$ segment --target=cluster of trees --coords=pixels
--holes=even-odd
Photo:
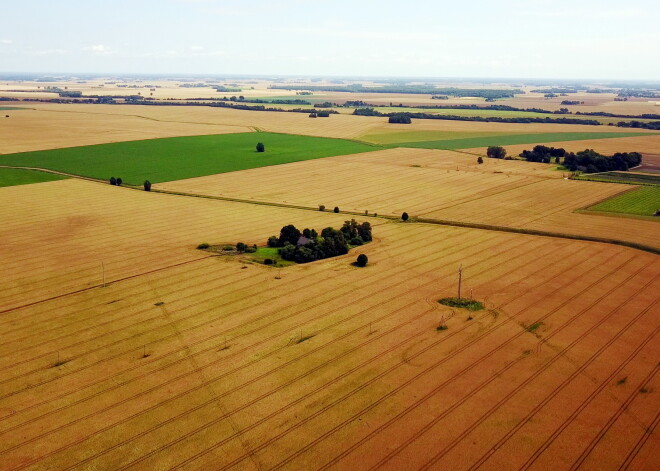
[[[353,219],[350,221],[346,221],[340,230],[329,227],[323,229],[320,235],[313,229],[306,228],[302,232],[293,225],[287,225],[281,229],[279,237],[271,236],[268,240],[268,247],[279,247],[278,252],[283,259],[300,263],[306,263],[349,253],[349,245],[360,245],[372,241],[372,230],[369,222],[359,223]]]
[[[411,119],[410,115],[403,113],[399,114],[394,114],[390,115],[388,121],[389,123],[402,124],[411,124]]]
[[[582,171],[586,173],[592,173],[612,171],[626,171],[641,164],[642,160],[642,155],[637,152],[616,153],[611,156],[602,155],[596,152],[592,149],[587,149],[576,153],[567,153],[563,162],[564,167],[572,171]]]
[[[558,158],[564,157],[566,153],[565,149],[561,148],[548,147],[543,145],[537,145],[531,150],[525,150],[519,155],[526,160],[532,162],[550,163],[553,157],[558,164]]]
[[[324,117],[328,117],[330,116],[330,112],[326,110],[321,110],[323,111],[315,111],[309,114],[310,119],[311,118]]]
[[[577,105],[584,104],[583,100],[582,102],[578,100],[564,100],[560,103],[563,105]]]
[[[123,182],[122,178],[115,178],[114,176],[110,178],[109,183],[114,186],[121,186]]]

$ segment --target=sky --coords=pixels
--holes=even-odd
[[[0,72],[130,74],[217,75],[289,75],[300,76],[552,78],[626,80],[660,80],[660,1],[561,0],[436,1],[406,0],[232,0],[4,0],[0,17]]]

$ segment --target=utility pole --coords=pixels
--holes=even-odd
[[[458,274],[458,298],[460,301],[461,297],[461,291],[462,273],[462,263],[459,267]]]

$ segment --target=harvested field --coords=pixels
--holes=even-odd
[[[29,105],[36,110],[16,113],[9,119],[0,120],[0,153],[9,153],[144,139],[193,135],[219,134],[252,131],[258,128],[265,131],[338,138],[354,138],[370,129],[385,124],[386,119],[341,115],[334,115],[328,118],[311,119],[304,113],[246,111],[200,106],[75,105],[33,103]]]
[[[103,184],[70,179],[36,185],[0,188],[0,218],[3,222],[0,232],[0,275],[4,287],[0,295],[0,311],[66,293],[99,285],[103,282],[103,270],[107,282],[207,257],[208,253],[194,249],[201,242],[264,244],[269,236],[278,233],[282,226],[289,223],[321,229],[329,224],[339,227],[346,218],[338,215],[163,195],[114,187]]]
[[[490,469],[543,469],[584,465],[590,468],[614,468],[627,463],[637,468],[657,465],[654,437],[647,434],[657,423],[659,293],[652,289],[660,275],[657,256],[613,246],[429,225],[388,223],[375,228],[376,241],[358,250],[368,252],[371,264],[362,270],[349,265],[354,255],[284,269],[279,280],[269,268],[214,258],[171,268],[3,313],[0,322],[3,335],[0,392],[0,462],[10,470],[105,469],[470,469],[483,465]],[[457,265],[463,264],[465,287],[488,307],[471,315],[438,305],[437,298],[454,294]],[[142,250],[125,258],[154,260],[148,248],[162,239],[163,229],[144,233]],[[188,239],[199,236],[162,206],[150,209],[154,221],[167,220],[185,229]],[[249,224],[223,223],[245,239],[256,233]],[[91,184],[67,181],[38,186],[69,186],[86,193]],[[34,247],[23,246],[2,259],[17,262]],[[114,231],[114,238],[132,243],[136,236]],[[286,217],[280,208],[263,208],[275,218]],[[225,203],[209,202],[208,214],[216,204],[228,218]],[[114,241],[97,242],[98,251],[107,251]],[[103,195],[118,207],[117,193]],[[448,331],[435,331],[444,318]],[[318,213],[326,221],[334,220],[332,214]],[[69,247],[66,238],[51,241]],[[174,199],[159,195],[157,201]]]
[[[0,154],[50,149],[143,139],[152,139],[176,136],[233,133],[253,131],[248,127],[244,126],[203,123],[169,121],[143,118],[135,115],[135,110],[131,111],[129,106],[125,115],[101,112],[112,105],[54,105],[34,104],[35,110],[27,110],[11,114],[10,118],[0,120]]]
[[[48,169],[105,180],[113,176],[122,178],[125,183],[140,185],[147,179],[153,183],[254,168],[336,155],[343,155],[369,151],[378,148],[371,145],[345,140],[295,135],[263,133],[243,133],[145,140],[29,152],[0,156],[0,164]],[[256,152],[256,146],[259,141],[265,145],[265,152]]]
[[[575,141],[557,141],[544,143],[544,145],[556,147],[561,147],[569,151],[575,152],[587,149],[593,149],[598,152],[605,155],[611,155],[617,152],[639,152],[643,154],[646,161],[646,154],[651,154],[660,155],[660,133],[656,132],[651,134],[628,137],[601,139],[591,139]],[[524,150],[528,150],[533,146],[529,144],[521,144],[517,145],[505,145],[509,155],[518,155]],[[484,154],[485,156],[486,147],[478,147],[469,149],[471,151]],[[653,156],[651,156],[652,161],[659,161]]]
[[[448,133],[470,133],[458,137],[478,137],[483,135],[603,132],[632,132],[628,129],[600,126],[587,127],[580,125],[501,123],[488,123],[426,120],[414,120],[411,125],[400,126],[387,123],[387,118],[380,118],[346,115],[333,115],[329,118],[311,119],[304,113],[246,111],[200,106],[157,106],[57,104],[29,103],[35,110],[16,113],[8,119],[0,120],[0,153],[9,153],[153,138],[242,132],[258,129],[271,132],[300,134],[314,136],[365,140],[369,142],[381,143],[383,134],[416,133],[427,136],[421,139],[411,139],[400,136],[395,141],[391,136],[384,139],[388,142],[407,142],[413,140],[427,140],[446,139]],[[642,133],[654,133],[650,131],[638,130]]]
[[[588,206],[629,189],[629,185],[564,180],[561,172],[550,170],[552,166],[519,161],[502,161],[486,158],[484,164],[477,165],[475,156],[448,151],[392,149],[383,151],[290,164],[223,175],[217,175],[157,185],[161,189],[300,205],[315,207],[320,204],[347,210],[400,216],[405,210],[412,217],[418,217],[549,231],[577,235],[604,237],[641,243],[658,247],[655,225],[650,221],[628,221],[623,228],[619,220],[583,214],[573,214],[574,210]],[[281,185],[284,178],[290,183]]]

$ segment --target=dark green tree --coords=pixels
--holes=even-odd
[[[279,238],[279,247],[285,247],[287,243],[292,245],[295,247],[302,233],[293,225],[289,225],[282,227]]]
[[[259,142],[256,146],[256,151],[262,153],[260,152],[265,152],[265,147],[263,143]]]
[[[409,216],[407,212],[404,212],[401,217],[401,218],[404,222],[408,220],[409,218]]]
[[[359,254],[356,261],[356,265],[359,267],[364,267],[366,266],[368,262],[368,258],[367,255],[363,254]]]
[[[146,191],[150,191],[151,189],[151,182],[149,180],[145,180],[144,184],[143,184],[145,192]]]
[[[499,146],[489,146],[487,149],[487,156],[491,158],[504,159],[506,155],[506,151],[503,147]]]

